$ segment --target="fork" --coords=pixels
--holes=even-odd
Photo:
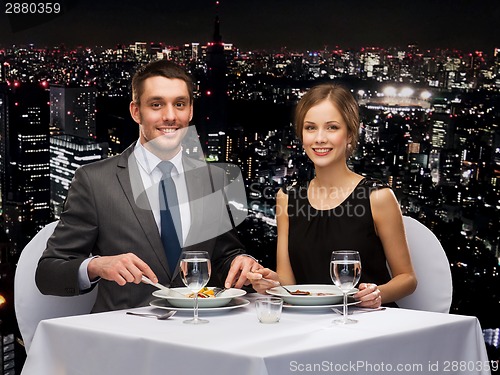
[[[227,290],[231,288],[225,288],[227,287],[222,288],[218,287],[216,287],[213,289],[214,295],[214,297],[218,297],[219,296]]]
[[[276,286],[280,286],[282,288],[288,293],[291,295],[294,295],[291,291],[284,286],[278,281],[273,280],[264,278],[262,280],[275,284]]]

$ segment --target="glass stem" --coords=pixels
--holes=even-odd
[[[347,303],[347,294],[348,293],[344,292],[343,297],[343,318],[344,322],[346,322],[348,318]]]
[[[195,294],[194,307],[194,321],[197,321],[198,319],[198,293],[196,290]]]

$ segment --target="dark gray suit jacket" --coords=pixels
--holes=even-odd
[[[158,277],[161,284],[175,286],[183,286],[177,267],[171,275],[156,223],[145,194],[140,194],[142,183],[133,153],[134,144],[120,155],[79,168],[74,176],[60,220],[39,262],[36,274],[36,284],[43,294],[70,296],[80,294],[78,276],[79,265],[90,255],[108,256],[130,252],[135,254],[148,264]],[[209,168],[202,162],[185,157],[183,161],[191,211],[191,226],[184,250],[207,250],[211,256],[213,275],[208,285],[219,285],[224,281],[233,258],[245,252],[233,229],[227,232],[227,209],[225,204],[214,205],[212,200],[203,198],[224,187],[224,170],[213,166]],[[154,298],[151,294],[155,289],[149,285],[129,283],[122,287],[114,282],[100,280],[97,299],[92,311],[99,312],[147,305]],[[220,223],[223,227],[218,236],[198,243],[197,239],[207,223]]]

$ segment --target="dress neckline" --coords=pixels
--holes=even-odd
[[[309,207],[318,212],[323,212],[332,211],[342,206],[351,198],[353,194],[366,179],[364,176],[356,185],[348,195],[337,205],[333,207],[325,209],[318,209],[314,207],[311,203],[309,199],[308,190],[310,182],[307,186],[304,187],[306,191],[306,194],[305,199]]]

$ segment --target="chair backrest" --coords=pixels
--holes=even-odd
[[[58,222],[56,221],[45,226],[26,246],[21,253],[16,270],[14,284],[14,301],[17,320],[21,335],[23,339],[26,352],[28,352],[35,332],[38,324],[41,320],[66,316],[85,314],[90,312],[96,299],[97,286],[92,292],[78,296],[68,297],[50,296],[41,294],[35,283],[35,273],[38,262],[46,246],[47,241],[52,234]]]
[[[451,305],[452,297],[452,281],[450,265],[445,253],[439,241],[433,233],[427,227],[411,217],[404,216],[403,220],[412,261],[418,282],[418,286],[414,293],[397,301],[398,306],[409,309],[448,313]]]

